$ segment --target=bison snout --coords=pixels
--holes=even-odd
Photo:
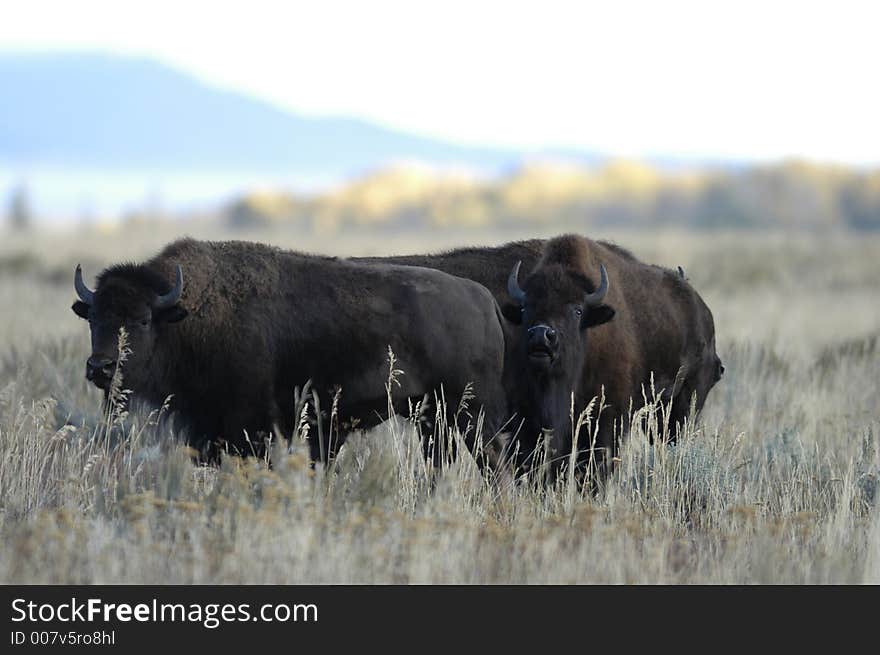
[[[544,325],[538,325],[528,329],[528,348],[530,357],[545,357],[550,358],[555,354],[558,344],[558,333],[554,328]]]
[[[115,369],[116,361],[108,357],[97,355],[93,355],[88,358],[86,365],[86,378],[100,387],[105,386],[112,378]]]

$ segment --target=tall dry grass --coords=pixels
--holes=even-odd
[[[662,430],[655,412],[645,424],[637,418],[612,476],[600,494],[584,493],[577,478],[564,476],[548,489],[537,480],[487,480],[468,456],[460,457],[431,483],[410,423],[401,418],[350,439],[330,471],[309,471],[304,443],[275,444],[271,469],[258,459],[225,458],[219,468],[196,467],[160,412],[103,415],[99,393],[82,378],[89,345],[86,325],[70,312],[72,266],[81,259],[90,275],[110,261],[148,256],[172,236],[164,232],[138,240],[113,234],[5,239],[0,248],[0,527],[0,582],[266,583],[329,582],[472,583],[476,582],[813,583],[880,582],[880,514],[878,510],[880,334],[880,241],[876,238],[791,238],[780,235],[611,234],[645,260],[682,266],[715,313],[719,351],[728,372],[711,394],[700,422],[690,425],[676,446],[651,445],[645,431]],[[370,241],[361,235],[323,244],[278,232],[260,237],[282,245],[337,254],[446,248],[455,235],[422,242],[415,235]],[[468,241],[503,241],[510,235],[485,233]]]

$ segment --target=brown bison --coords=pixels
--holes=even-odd
[[[600,416],[596,438],[577,435],[583,459],[589,460],[588,447],[595,445],[594,463],[604,470],[617,449],[617,439],[625,430],[628,413],[643,405],[643,387],[648,387],[653,373],[654,388],[670,406],[670,438],[689,411],[692,398],[699,412],[709,391],[724,371],[716,352],[712,313],[681,273],[643,263],[621,247],[570,234],[549,241],[531,240],[487,248],[465,248],[434,255],[419,255],[384,258],[380,261],[431,267],[480,282],[491,291],[511,322],[521,325],[520,338],[513,340],[510,357],[518,370],[507,372],[518,381],[510,386],[511,401],[524,422],[519,434],[521,463],[527,464],[541,433],[552,432],[551,448],[561,460],[571,448],[571,396],[574,392],[574,417],[595,397],[604,396],[606,406]],[[528,273],[520,280],[520,268]]]
[[[503,318],[493,297],[482,285],[433,270],[389,264],[375,266],[290,252],[256,243],[181,240],[172,243],[145,264],[112,266],[100,274],[94,292],[84,283],[79,266],[74,277],[78,299],[71,309],[90,324],[92,350],[86,365],[86,378],[106,392],[116,370],[120,328],[127,330],[131,352],[121,369],[123,387],[132,390],[133,398],[157,408],[171,395],[171,409],[184,419],[191,445],[213,458],[219,446],[248,454],[259,436],[278,426],[289,436],[295,427],[294,391],[309,382],[324,399],[326,409],[339,388],[337,424],[368,428],[387,418],[388,348],[392,349],[404,374],[391,387],[395,412],[406,413],[410,403],[443,390],[451,419],[473,438],[467,424],[481,408],[485,411],[485,435],[492,436],[506,418],[506,399],[502,387],[504,348]],[[312,458],[326,460],[333,452],[330,426],[322,416],[324,442],[318,442],[316,429],[310,433]],[[454,415],[467,384],[473,383],[472,418],[464,412]]]

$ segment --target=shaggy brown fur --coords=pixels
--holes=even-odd
[[[554,430],[556,451],[563,454],[571,443],[569,400],[571,391],[575,391],[575,415],[603,391],[607,407],[602,413],[596,442],[598,463],[602,469],[617,450],[617,435],[625,434],[627,414],[643,405],[643,388],[649,389],[652,372],[656,391],[672,406],[669,421],[673,439],[676,425],[687,416],[693,396],[698,412],[723,369],[716,353],[713,315],[698,294],[677,272],[641,262],[620,246],[575,235],[565,235],[549,241],[531,240],[490,248],[465,248],[435,255],[403,256],[369,260],[428,266],[480,282],[490,290],[501,305],[511,310],[506,284],[512,268],[521,259],[524,272],[534,271],[521,285],[529,292],[532,284],[538,312],[545,318],[596,288],[600,264],[605,264],[611,285],[604,303],[616,311],[613,320],[582,332],[583,347],[581,361],[567,361],[568,372],[576,371],[572,385],[551,387],[540,399],[514,398],[527,418],[520,440],[525,454],[536,442],[534,433],[551,426]],[[579,446],[585,446],[586,436],[579,435]]]
[[[715,351],[714,324],[711,312],[694,289],[675,271],[638,262],[629,253],[577,235],[567,235],[548,242],[536,272],[553,265],[563,265],[572,276],[584,276],[597,281],[600,263],[606,267],[610,281],[610,288],[604,302],[616,311],[614,319],[590,330],[588,352],[579,390],[581,404],[601,394],[603,388],[610,412],[603,422],[598,445],[614,456],[618,445],[611,435],[624,433],[626,415],[643,404],[643,395],[651,399],[650,383],[653,375],[654,389],[666,403],[671,402],[670,426],[674,429],[687,415],[692,396],[696,394],[696,408],[702,408],[708,393],[720,375],[720,361]]]
[[[113,266],[100,275],[92,306],[78,300],[73,310],[90,321],[93,356],[115,359],[119,326],[130,333],[132,355],[123,367],[123,386],[133,390],[135,397],[157,407],[172,394],[172,408],[187,421],[191,444],[204,451],[223,445],[246,454],[257,437],[279,425],[287,436],[295,427],[294,390],[310,381],[328,410],[339,387],[339,424],[368,428],[387,417],[388,347],[392,349],[404,374],[391,386],[396,411],[406,413],[409,401],[420,401],[443,387],[450,411],[455,412],[466,384],[472,381],[477,398],[469,406],[474,419],[481,406],[486,412],[486,433],[491,436],[506,418],[506,401],[501,385],[504,361],[503,319],[492,296],[479,284],[434,270],[388,264],[375,266],[287,251],[260,244],[234,241],[212,242],[179,239],[145,264]],[[183,293],[171,321],[151,310],[157,295],[167,292],[179,264],[184,276]],[[325,443],[317,442],[317,429],[311,433],[313,457],[325,459],[334,451],[329,424],[324,426]]]

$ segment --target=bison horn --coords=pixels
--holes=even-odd
[[[176,271],[175,286],[167,293],[158,297],[154,304],[155,309],[165,309],[170,307],[177,303],[182,293],[183,279],[181,266],[177,264]]]
[[[83,280],[81,267],[78,263],[75,270],[75,276],[74,283],[77,294],[82,301],[88,305],[92,305],[94,301],[94,292],[87,287]]]
[[[514,266],[508,280],[508,292],[511,298],[518,303],[523,304],[525,300],[526,295],[519,285],[518,280],[519,271],[521,266],[522,261],[518,261]]]
[[[600,265],[600,283],[598,288],[592,293],[586,296],[585,301],[584,300],[586,306],[595,306],[600,304],[607,293],[609,287],[609,283],[606,269],[604,265]]]

